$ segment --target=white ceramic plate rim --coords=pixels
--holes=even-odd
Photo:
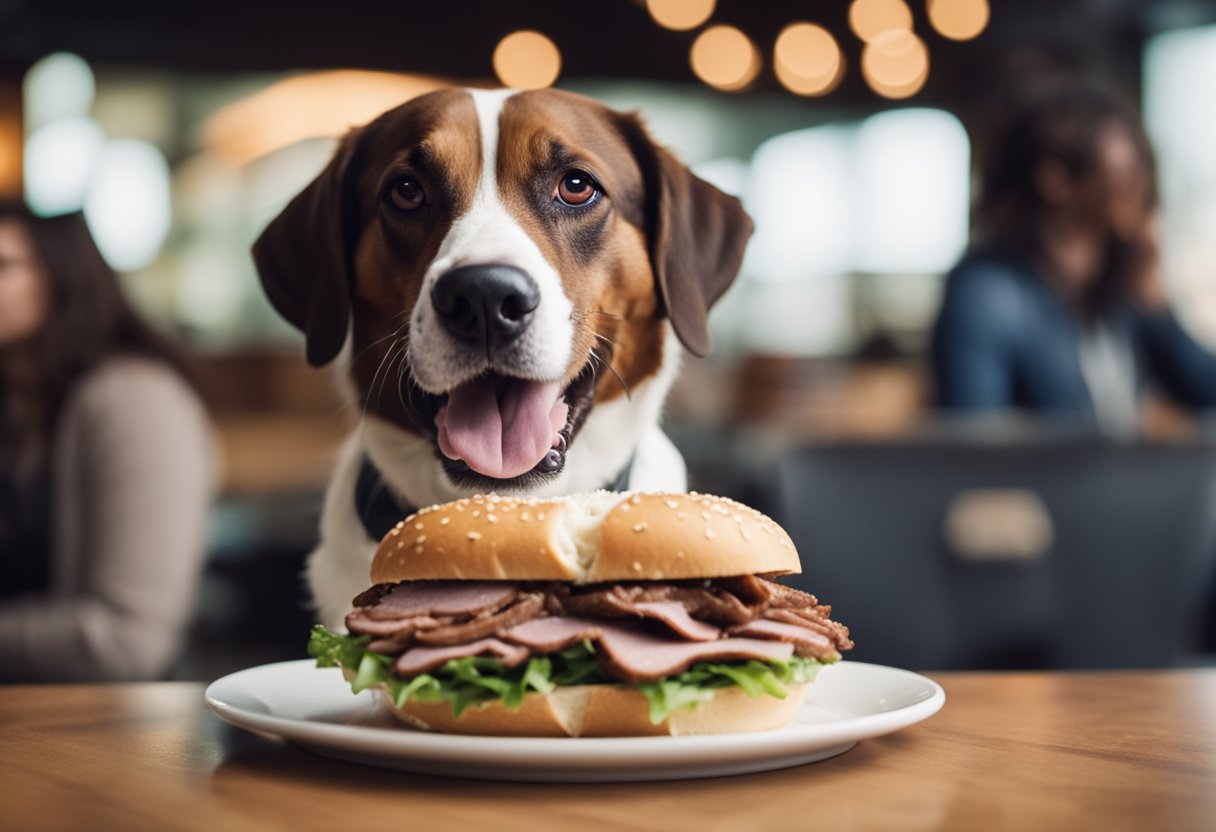
[[[339,674],[337,670],[319,672],[308,659],[259,666],[230,674],[210,684],[205,691],[205,703],[226,721],[251,730],[272,734],[313,748],[352,752],[361,756],[474,765],[482,770],[494,765],[602,770],[626,765],[654,769],[669,765],[688,769],[692,760],[711,752],[716,760],[728,759],[743,766],[747,761],[778,760],[836,747],[844,750],[859,740],[889,733],[922,721],[937,712],[945,702],[945,693],[937,683],[914,672],[878,665],[847,661],[823,669],[819,680],[808,689],[806,705],[818,705],[830,679],[875,690],[906,688],[899,700],[886,703],[882,697],[865,712],[842,716],[834,721],[791,725],[776,731],[682,737],[570,738],[520,738],[431,734],[398,727],[388,728],[341,724],[315,719],[276,715],[273,685],[281,685],[303,672]],[[346,689],[351,715],[375,702],[373,693],[351,695]],[[255,699],[265,707],[265,713],[235,703],[233,699]],[[318,688],[318,705],[329,704],[332,693]],[[327,684],[346,682],[331,677]],[[342,714],[330,711],[331,718]]]

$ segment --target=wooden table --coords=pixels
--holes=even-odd
[[[737,777],[653,784],[561,785],[486,783],[419,776],[337,762],[227,726],[205,708],[198,683],[0,688],[0,830],[193,830],[276,829],[442,830],[446,832],[549,829],[728,830],[875,829],[1216,830],[1216,669],[1171,672],[1024,674],[932,674],[947,689],[948,704],[931,720],[887,737],[866,740],[841,757],[792,769]]]

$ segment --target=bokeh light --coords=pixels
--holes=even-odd
[[[124,271],[136,270],[148,265],[156,258],[168,235],[172,218],[170,172],[164,156],[153,144],[136,140],[112,140],[106,143],[98,160],[96,172],[84,206],[85,219],[101,253],[114,269]]]
[[[77,55],[63,52],[48,55],[33,65],[27,72],[23,81],[23,96],[25,103],[25,122],[29,131],[59,119],[84,117],[88,114],[95,96],[95,80],[89,65]]]
[[[870,87],[881,96],[892,99],[900,99],[910,97],[922,89],[928,77],[929,67],[928,51],[922,40],[913,33],[906,30],[892,29],[879,35],[864,48],[862,56],[862,73]]]
[[[854,0],[849,9],[849,23],[856,36],[867,44],[878,36],[892,29],[911,30],[912,24],[911,11],[903,0]]]
[[[504,86],[519,89],[538,89],[551,86],[559,76],[561,68],[561,55],[555,43],[540,32],[523,30],[508,35],[499,42],[493,54],[493,64],[496,75]]]
[[[815,24],[801,22],[788,25],[777,38],[774,48],[774,71],[780,83],[789,90],[799,95],[810,96],[826,94],[836,87],[842,78],[844,65],[841,50],[832,35],[824,28]]]
[[[694,72],[700,80],[717,89],[732,92],[744,89],[755,79],[760,69],[759,53],[752,41],[741,31],[731,26],[717,25],[707,29],[698,36],[690,51],[690,62]]]
[[[990,8],[987,0],[927,0],[927,12],[931,25],[944,37],[958,41],[964,41],[976,38],[986,27],[990,17]]]
[[[100,126],[91,119],[77,117],[58,119],[35,130],[27,139],[24,151],[25,198],[31,210],[45,216],[67,213],[80,210],[93,179],[97,162],[105,142],[105,136]]]
[[[707,21],[712,16],[715,6],[715,0],[647,0],[646,5],[653,20],[662,27],[672,30],[683,31],[693,29]]]

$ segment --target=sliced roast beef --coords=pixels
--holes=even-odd
[[[487,616],[475,618],[469,621],[420,631],[416,634],[417,641],[424,644],[439,645],[451,645],[469,642],[492,635],[533,618],[543,611],[544,597],[542,593],[525,593],[513,604],[505,609]]]
[[[766,605],[772,599],[774,582],[752,575],[716,579],[714,583],[716,587],[735,596],[743,603],[749,606]]]
[[[345,621],[348,631],[357,635],[369,635],[379,638],[394,638],[413,633],[421,628],[438,626],[440,621],[430,616],[424,615],[391,619],[377,619],[370,617],[365,609],[358,609],[348,614]]]
[[[525,661],[531,653],[527,648],[507,643],[495,638],[484,638],[473,642],[443,647],[419,646],[409,649],[399,657],[394,666],[395,671],[400,675],[408,678],[441,666],[451,660],[475,656],[487,656],[498,660],[508,667],[513,667]]]
[[[375,603],[382,597],[392,590],[395,584],[391,583],[380,583],[373,586],[357,595],[352,601],[352,605],[357,608],[371,605]]]
[[[605,621],[601,626],[597,655],[604,670],[614,678],[627,682],[652,681],[682,672],[696,662],[731,660],[788,660],[794,652],[794,645],[787,642],[746,638],[727,638],[709,642],[691,642],[656,636],[638,622]]]
[[[814,595],[771,581],[765,581],[771,593],[770,602],[772,606],[784,608],[802,609],[815,608],[819,606],[819,601]]]
[[[837,653],[835,644],[831,638],[800,625],[765,619],[761,619],[731,629],[731,635],[748,636],[770,639],[775,639],[795,645],[798,654],[821,659],[832,657]]]
[[[598,639],[602,629],[603,621],[571,616],[555,616],[544,618],[539,618],[517,625],[502,633],[503,639],[526,647],[537,653],[551,653],[559,651],[583,641]]]
[[[776,621],[781,621],[810,629],[823,635],[834,641],[840,649],[849,649],[853,646],[848,634],[848,628],[827,618],[815,610],[772,609],[766,613],[766,618]]]
[[[664,602],[639,602],[632,605],[637,614],[643,617],[655,619],[665,624],[679,635],[694,641],[710,641],[718,639],[721,635],[721,630],[716,626],[692,618],[683,604],[674,601]]]
[[[686,607],[691,615],[699,619],[723,625],[736,624],[751,620],[759,614],[730,593],[718,591],[712,588],[698,588],[658,584],[660,585],[643,586],[637,596],[636,601],[647,602],[671,601],[680,603]]]
[[[374,637],[369,649],[388,655],[399,655],[394,671],[405,677],[438,667],[451,659],[486,654],[514,667],[529,656],[556,652],[584,640],[593,643],[606,674],[625,682],[648,681],[683,671],[694,662],[707,660],[788,659],[793,653],[825,659],[853,646],[845,627],[827,617],[831,607],[820,605],[815,597],[756,576],[697,581],[654,582],[576,587],[563,583],[527,583],[484,581],[423,581],[373,587],[355,600],[366,602],[346,618],[350,632]]]
[[[428,615],[474,616],[481,613],[497,611],[512,601],[519,592],[519,586],[513,582],[490,581],[417,581],[399,583],[364,609],[368,617],[380,620]]]
[[[636,615],[631,602],[621,585],[579,593],[572,593],[564,587],[558,588],[557,593],[563,614],[599,618],[621,618]]]

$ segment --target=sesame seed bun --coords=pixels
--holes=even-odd
[[[420,510],[397,525],[383,539],[373,559],[370,578],[374,584],[410,580],[559,580],[578,584],[628,580],[670,580],[725,577],[752,574],[780,575],[801,572],[796,548],[782,528],[762,513],[727,498],[697,494],[629,493],[597,492],[551,499],[478,496]]]

